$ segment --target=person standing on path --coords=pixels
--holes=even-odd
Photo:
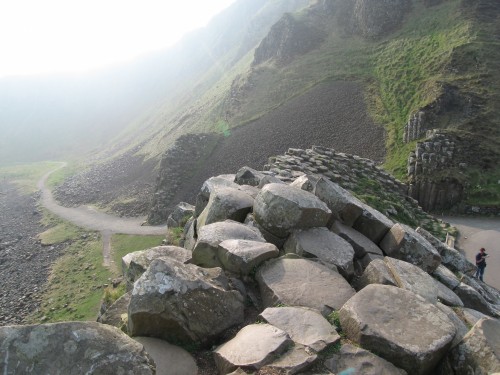
[[[475,275],[476,278],[479,278],[479,280],[483,281],[484,270],[486,267],[486,260],[485,260],[488,255],[486,253],[484,248],[481,248],[479,253],[476,256],[476,263],[477,269]]]

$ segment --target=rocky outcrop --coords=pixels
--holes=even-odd
[[[320,45],[325,36],[323,31],[303,22],[290,13],[286,13],[277,23],[273,25],[267,36],[263,39],[255,51],[253,65],[258,65],[266,61],[271,60],[281,64],[285,64],[293,59],[295,56],[305,54]]]
[[[212,151],[221,137],[213,133],[208,134],[190,134],[184,135],[177,139],[173,146],[165,152],[160,162],[159,169],[159,173],[156,179],[156,185],[147,221],[151,224],[157,224],[165,222],[176,204],[175,197],[181,183],[181,179],[188,179],[190,174],[194,173],[200,164]]]
[[[156,373],[154,363],[150,356],[146,353],[142,345],[136,342],[119,330],[113,327],[94,322],[66,322],[61,323],[26,326],[10,326],[0,327],[0,359],[3,374],[63,374],[70,375],[93,374],[123,374],[152,375]]]

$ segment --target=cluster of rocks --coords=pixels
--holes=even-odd
[[[162,246],[129,254],[123,258],[123,271],[129,290],[99,318],[101,322],[119,327],[132,336],[147,336],[198,350],[211,351],[216,368],[211,372],[220,374],[257,372],[270,373],[337,373],[350,368],[365,372],[367,367],[384,374],[462,374],[472,368],[475,374],[500,371],[499,343],[500,331],[500,292],[471,277],[476,267],[461,254],[420,228],[416,230],[392,220],[361,201],[321,174],[301,174],[295,178],[244,167],[234,174],[209,178],[202,186],[191,218],[185,226],[182,246]],[[48,343],[43,347],[59,352],[58,365],[66,361],[88,371],[89,365],[74,358],[84,349],[91,350],[98,366],[122,366],[118,359],[134,358],[139,374],[151,374],[152,360],[135,343],[118,345],[121,351],[130,346],[131,353],[118,354],[116,345],[102,345],[108,331],[124,340],[129,339],[114,330],[95,323],[81,323],[81,328],[68,324],[31,327],[5,327],[0,330],[0,359],[9,373],[13,368],[31,368],[40,351],[34,349],[38,341]],[[50,370],[52,365],[48,359],[38,365]],[[54,330],[62,337],[55,343]]]
[[[0,292],[0,325],[15,324],[20,324],[40,306],[40,296],[43,291],[42,286],[47,280],[52,264],[60,255],[64,248],[65,244],[43,246],[38,239],[37,235],[45,229],[40,224],[41,216],[37,206],[38,195],[24,195],[20,194],[17,187],[10,183],[4,181],[0,183],[0,277],[2,285]]]

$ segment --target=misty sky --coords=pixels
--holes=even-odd
[[[161,49],[174,44],[187,32],[203,26],[216,14],[236,0],[0,0],[0,77],[15,75],[38,74],[83,71],[130,59],[150,51]]]

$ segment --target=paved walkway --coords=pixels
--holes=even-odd
[[[495,288],[500,289],[500,218],[470,217],[445,217],[442,219],[459,228],[460,233],[456,247],[464,251],[469,260],[475,263],[475,256],[481,247],[484,247],[489,255],[487,262],[487,266],[485,270],[484,281]]]

